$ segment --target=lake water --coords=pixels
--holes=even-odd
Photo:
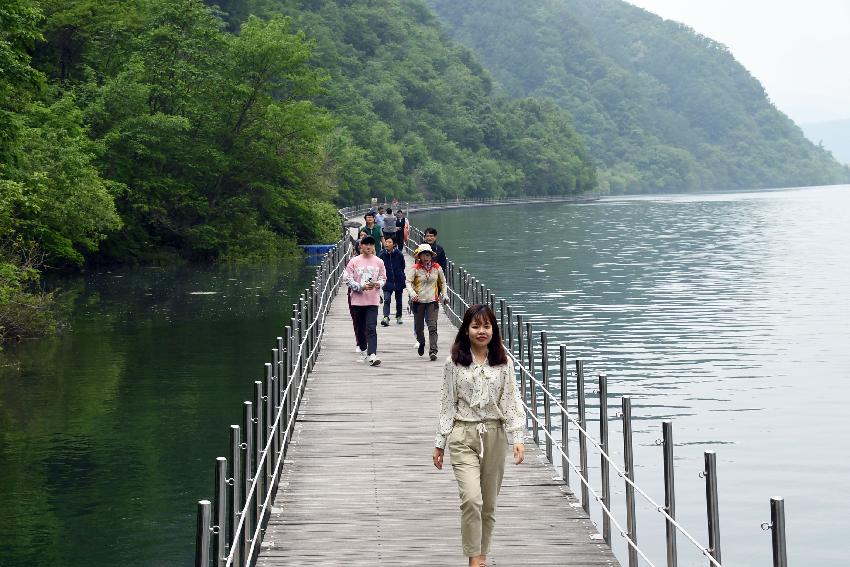
[[[0,367],[0,566],[172,566],[193,564],[197,500],[213,496],[214,458],[226,455],[230,423],[241,424],[241,400],[252,399],[253,381],[264,378],[263,368],[296,298],[308,284],[314,271],[298,264],[248,269],[190,266],[97,273],[57,283],[77,296],[69,329],[57,337],[10,346],[0,355],[3,365],[15,363],[18,368]]]
[[[770,536],[758,526],[769,519],[769,496],[785,496],[791,565],[845,566],[850,548],[845,532],[850,498],[850,440],[846,399],[850,393],[850,186],[753,193],[611,199],[587,205],[536,205],[486,208],[413,215],[415,225],[436,225],[450,257],[473,272],[540,328],[548,329],[552,344],[567,344],[571,356],[585,358],[589,377],[604,369],[610,375],[611,414],[624,394],[633,398],[638,483],[662,502],[660,421],[674,419],[678,518],[705,543],[704,481],[699,478],[705,449],[717,450],[724,565],[770,566]],[[54,338],[12,346],[0,357],[19,366],[0,370],[0,566],[166,566],[193,562],[196,501],[212,495],[214,457],[226,455],[229,423],[241,423],[241,400],[248,398],[295,298],[308,283],[312,271],[299,265],[235,270],[191,266],[96,273],[61,283],[77,296],[69,330]],[[663,565],[663,525],[646,505],[639,505],[638,539],[656,565]],[[680,536],[680,565],[707,565]],[[622,482],[612,478],[614,509],[624,523]],[[622,460],[619,421],[612,420],[612,455]],[[598,458],[591,452],[592,475],[598,480]]]
[[[449,258],[466,268],[533,322],[535,330],[547,329],[552,345],[567,344],[569,356],[584,358],[593,393],[596,372],[608,372],[610,414],[617,412],[622,395],[632,396],[635,434],[636,481],[662,504],[661,420],[674,420],[677,516],[698,540],[707,545],[704,480],[699,478],[705,450],[717,450],[721,539],[724,565],[771,566],[770,534],[759,527],[769,519],[769,497],[784,496],[790,565],[845,566],[850,555],[847,520],[850,509],[850,418],[847,414],[850,395],[850,186],[726,194],[613,198],[585,205],[534,205],[453,210],[412,215],[413,225],[436,227]],[[664,527],[659,515],[639,499],[638,541],[657,565],[664,565]],[[680,565],[707,565],[706,561],[680,536]],[[622,480],[612,477],[614,510],[625,527]],[[612,421],[611,444],[615,458],[622,463],[622,430],[617,419]],[[591,473],[598,488],[598,456],[591,451]],[[623,544],[614,546],[625,565]]]

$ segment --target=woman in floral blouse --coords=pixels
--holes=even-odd
[[[526,417],[514,377],[513,367],[508,361],[494,313],[487,305],[473,305],[467,310],[444,368],[439,422],[433,455],[434,466],[442,470],[445,447],[448,443],[453,470],[457,481],[461,503],[461,521],[463,549],[471,567],[485,566],[495,520],[496,500],[502,484],[508,438],[512,443],[515,464],[521,464],[524,458],[524,433]]]

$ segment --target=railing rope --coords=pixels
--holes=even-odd
[[[293,306],[291,323],[277,339],[263,381],[255,382],[254,402],[243,402],[243,426],[231,425],[229,476],[227,461],[224,457],[217,458],[215,510],[207,499],[198,502],[196,545],[196,565],[208,566],[211,550],[217,566],[252,565],[257,556],[276,487],[290,443],[308,377],[320,351],[325,319],[352,250],[348,235],[344,231],[343,238],[325,255],[309,288]],[[638,556],[651,567],[655,566],[637,546],[634,495],[641,495],[665,520],[667,536],[667,567],[676,567],[676,531],[681,532],[707,559],[712,567],[720,567],[719,515],[717,509],[716,455],[710,451],[705,453],[706,505],[709,528],[709,547],[704,547],[676,521],[672,466],[672,431],[670,422],[664,422],[665,503],[662,507],[634,482],[634,465],[631,444],[631,399],[623,398],[625,470],[621,469],[608,455],[607,377],[599,375],[600,418],[600,442],[587,432],[583,361],[576,360],[578,420],[568,412],[566,345],[560,345],[560,399],[551,392],[546,331],[541,332],[541,379],[535,376],[535,356],[531,321],[524,321],[504,299],[498,299],[498,312],[509,357],[518,370],[523,403],[538,446],[543,433],[547,458],[552,464],[558,453],[564,481],[569,485],[571,468],[581,484],[583,506],[588,513],[591,495],[602,510],[603,539],[611,545],[611,523],[627,545],[630,565],[637,564]],[[449,296],[447,315],[459,325],[465,308],[473,302],[486,303],[496,311],[496,294],[462,267],[449,262],[446,268]],[[771,499],[771,523],[762,525],[771,529],[775,567],[786,567],[784,503],[780,497]],[[627,530],[611,513],[609,469],[625,481],[627,498]],[[600,453],[602,495],[590,485],[587,459],[588,443]],[[579,464],[574,463],[569,454],[569,427],[577,432],[580,448]],[[560,443],[555,440],[551,412],[560,414]],[[410,225],[410,241],[423,239],[421,231]],[[481,202],[452,201],[449,206],[481,205]],[[544,416],[538,415],[538,390],[543,399]],[[339,211],[348,216],[358,214],[358,207]],[[520,201],[503,200],[495,204]]]
[[[550,397],[551,403],[555,406],[554,410],[560,412],[576,430],[580,440],[584,440],[589,443],[600,453],[600,457],[606,461],[611,469],[630,486],[683,535],[705,556],[713,567],[722,567],[706,548],[699,543],[685,528],[666,512],[665,508],[659,504],[642,489],[628,478],[626,474],[611,458],[607,450],[598,443],[581,424],[551,392],[541,384],[542,394]],[[587,490],[600,504],[604,515],[608,517],[628,544],[632,547],[631,541],[626,532],[612,515],[607,505],[589,484],[587,479],[564,451],[564,447],[558,447],[558,451],[572,470],[576,472],[583,489]],[[520,379],[523,384],[526,377],[532,381],[537,380],[530,373],[521,360],[522,350],[522,342],[519,346],[520,354],[516,355],[508,349],[508,356],[521,374]],[[449,293],[457,295],[461,309],[470,307],[469,301],[459,296],[455,290],[449,289]],[[517,327],[521,332],[522,326],[522,317],[517,315]],[[637,553],[652,565],[645,556],[642,551],[634,546]],[[552,432],[543,429],[546,436],[552,436]],[[526,411],[530,414],[532,410],[526,405]],[[458,313],[453,313],[455,318],[459,318]]]

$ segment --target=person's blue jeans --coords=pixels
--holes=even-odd
[[[391,308],[391,302],[393,295],[395,295],[396,311],[396,318],[402,318],[402,299],[403,289],[398,289],[391,291],[384,290],[384,298],[383,313],[384,317],[389,317]]]

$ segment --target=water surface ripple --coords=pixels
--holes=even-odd
[[[759,528],[769,517],[769,496],[786,497],[789,557],[793,565],[843,565],[850,552],[844,532],[850,494],[850,443],[846,399],[850,391],[850,186],[831,187],[745,193],[608,199],[588,205],[530,205],[423,213],[412,218],[418,227],[436,226],[449,257],[470,271],[532,321],[535,331],[546,329],[552,345],[566,344],[570,357],[584,358],[590,375],[606,370],[610,377],[610,414],[617,412],[622,394],[633,397],[638,482],[662,503],[661,450],[656,445],[662,419],[674,419],[679,516],[699,540],[706,542],[702,451],[713,449],[718,453],[722,542],[724,565],[770,566],[770,536]],[[639,539],[663,565],[663,526],[646,506],[640,510]],[[622,453],[621,427],[613,420],[611,444],[618,459]],[[681,541],[682,565],[705,564]],[[616,511],[623,518],[622,483],[614,481]]]

